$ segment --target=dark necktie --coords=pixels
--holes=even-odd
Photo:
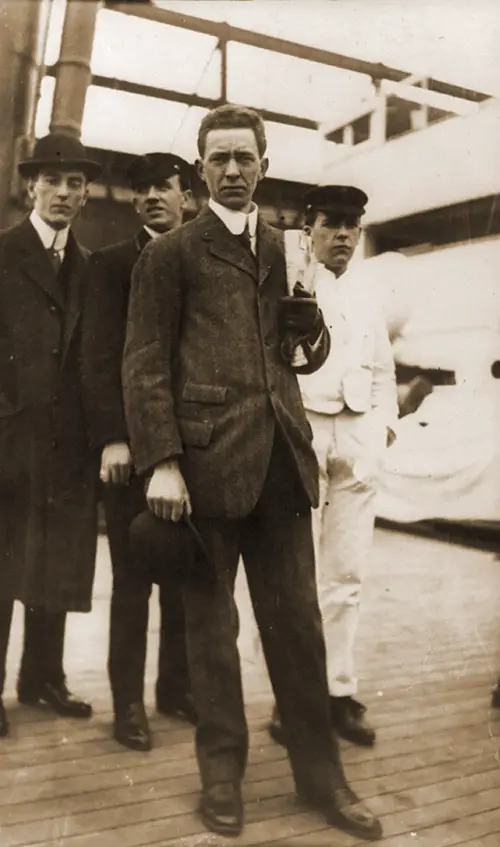
[[[255,259],[255,256],[252,250],[252,246],[248,223],[248,217],[247,219],[243,233],[237,237],[243,245],[246,251]]]
[[[62,262],[60,254],[54,247],[50,247],[47,252],[48,252],[49,259],[57,276],[61,267]]]

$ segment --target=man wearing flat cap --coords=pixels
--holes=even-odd
[[[98,470],[87,443],[81,392],[80,343],[83,275],[87,253],[78,245],[70,226],[86,202],[88,182],[100,174],[99,164],[90,160],[78,139],[52,133],[37,141],[32,158],[19,163],[19,172],[27,181],[27,191],[34,208],[28,218],[0,235],[0,507],[2,518],[0,534],[0,694],[3,688],[7,647],[14,599],[24,603],[24,644],[17,686],[18,700],[30,706],[43,702],[63,716],[88,718],[92,707],[71,694],[66,686],[63,659],[66,612],[90,610],[96,551]],[[9,733],[6,715],[0,699],[0,736]]]
[[[319,507],[313,513],[318,589],[325,630],[332,725],[340,736],[356,744],[370,746],[375,742],[375,730],[364,720],[365,707],[354,698],[357,688],[353,658],[354,639],[357,626],[362,582],[372,544],[377,475],[385,447],[394,437],[393,430],[398,413],[394,363],[384,316],[365,277],[350,263],[360,237],[360,223],[369,197],[355,186],[335,185],[310,189],[305,198],[305,230],[311,237],[314,254],[319,264],[315,277],[315,292],[331,334],[331,350],[324,365],[312,375],[299,377],[302,397],[314,438],[313,445],[319,462],[320,480]],[[283,733],[277,716],[269,728],[277,741],[283,741]]]
[[[129,542],[129,529],[134,517],[147,508],[144,492],[144,479],[135,474],[123,408],[121,368],[132,269],[146,244],[180,225],[190,192],[190,165],[180,157],[167,153],[150,153],[134,159],[128,169],[128,179],[134,193],[133,203],[143,225],[134,237],[95,252],[89,260],[83,323],[83,361],[85,400],[90,440],[93,448],[99,452],[104,505],[113,571],[113,589],[111,603],[109,660],[108,665],[115,714],[114,737],[123,745],[136,750],[150,750],[151,738],[143,698],[149,602],[153,577],[159,580],[161,624],[158,676],[156,687],[156,705],[159,712],[167,715],[178,714],[195,723],[196,717],[190,693],[186,654],[183,609],[178,575],[173,565],[170,572],[165,561],[157,570],[140,555],[132,552]]]

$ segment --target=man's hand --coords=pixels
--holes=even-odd
[[[306,337],[313,344],[318,338],[323,326],[323,319],[316,298],[298,284],[295,287],[293,296],[281,297],[278,302],[278,316],[279,328],[282,336],[291,333],[302,338]]]
[[[132,469],[132,458],[129,446],[123,442],[118,442],[107,445],[103,450],[101,457],[100,479],[105,484],[113,484],[124,485],[129,481]]]
[[[171,460],[157,466],[146,490],[146,496],[149,508],[158,517],[176,522],[180,520],[184,513],[191,515],[192,509],[189,494],[183,477],[180,471],[176,460]]]

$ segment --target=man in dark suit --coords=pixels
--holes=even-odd
[[[147,246],[134,270],[123,366],[124,398],[133,456],[139,471],[152,475],[147,490],[148,505],[157,516],[176,522],[191,515],[215,568],[214,580],[185,579],[184,592],[192,689],[199,718],[195,743],[202,782],[200,814],[207,828],[225,835],[239,834],[243,825],[241,786],[249,747],[237,646],[238,618],[232,592],[241,553],[272,684],[286,733],[288,750],[298,793],[305,802],[322,810],[329,822],[369,839],[379,836],[381,826],[348,787],[330,725],[324,642],[316,590],[310,511],[318,496],[318,467],[292,362],[302,361],[301,372],[312,372],[324,362],[329,348],[329,336],[316,303],[311,296],[288,296],[282,234],[265,223],[252,199],[257,184],[267,171],[265,128],[259,114],[243,107],[222,106],[206,114],[198,133],[199,172],[210,193],[209,206],[196,219]]]
[[[98,471],[87,442],[81,394],[79,346],[83,273],[87,256],[72,235],[71,224],[86,202],[88,181],[100,174],[100,165],[89,160],[79,140],[53,133],[37,141],[33,157],[20,163],[19,172],[27,181],[33,211],[25,220],[0,235],[0,594],[0,696],[3,689],[6,656],[14,600],[20,600],[25,606],[24,646],[17,688],[19,702],[32,705],[44,702],[63,716],[89,718],[91,705],[73,696],[66,687],[63,666],[64,631],[67,611],[90,611],[96,552]],[[7,717],[0,699],[0,736],[8,733]]]
[[[181,225],[184,208],[190,193],[190,166],[181,158],[172,154],[152,153],[133,159],[128,171],[129,182],[134,192],[134,204],[143,225],[134,237],[98,251],[89,259],[83,325],[83,362],[86,410],[91,443],[100,453],[103,498],[113,571],[113,589],[111,603],[109,660],[108,664],[115,714],[114,737],[130,749],[147,750],[151,748],[151,737],[143,701],[149,598],[151,588],[150,569],[139,564],[131,554],[128,535],[132,519],[146,508],[143,479],[134,474],[123,408],[121,368],[132,269],[145,245],[161,234]],[[194,723],[196,719],[190,689],[186,655],[184,614],[179,581],[162,566],[159,572],[161,617],[160,649],[156,699],[157,710],[165,715],[180,714]]]

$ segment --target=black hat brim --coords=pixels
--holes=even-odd
[[[129,528],[129,541],[131,557],[136,566],[152,575],[153,581],[158,581],[158,577],[163,569],[181,579],[193,575],[210,577],[213,573],[211,561],[198,533],[191,521],[172,522],[155,516],[150,510],[145,510],[134,518]]]
[[[18,172],[24,179],[28,179],[37,176],[42,169],[49,168],[68,170],[75,170],[82,171],[85,175],[88,181],[92,181],[98,178],[102,172],[102,167],[98,162],[88,159],[61,160],[47,159],[30,159],[21,161],[18,165]]]

